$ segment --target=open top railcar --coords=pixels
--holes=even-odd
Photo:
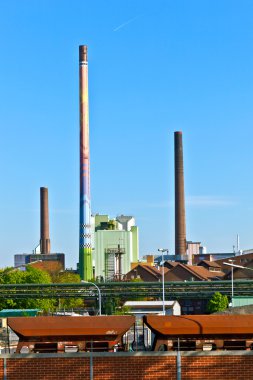
[[[36,352],[101,351],[125,350],[129,347],[135,347],[136,334],[128,331],[135,331],[135,317],[130,315],[122,316],[82,316],[24,317],[8,318],[8,326],[20,337],[16,352]],[[139,350],[148,349],[151,343],[151,350],[156,351],[182,350],[180,351],[202,350],[206,351],[215,350],[253,350],[253,315],[185,315],[177,316],[145,315],[143,319],[144,325],[143,330],[148,328],[151,333],[147,336],[152,337],[150,342],[144,342],[135,349]],[[128,336],[133,342],[122,341],[124,336]]]
[[[149,315],[144,317],[144,322],[152,332],[154,336],[152,350],[156,351],[163,350],[167,351],[180,349],[181,351],[202,350],[249,350],[253,349],[253,315],[193,315],[167,316]]]
[[[123,347],[122,342],[122,337],[131,327],[136,319],[132,316],[43,316],[41,317],[18,317],[8,318],[8,326],[18,335],[19,339],[16,354],[23,351],[43,353],[54,352],[79,351],[113,351],[115,347]]]

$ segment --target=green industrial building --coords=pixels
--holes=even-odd
[[[131,216],[120,215],[114,219],[110,219],[108,215],[102,215],[98,214],[92,217],[92,244],[93,248],[92,253],[94,273],[95,278],[100,281],[104,281],[123,280],[126,273],[130,271],[131,267],[131,263],[138,261],[139,253],[138,228],[135,224],[135,219]]]

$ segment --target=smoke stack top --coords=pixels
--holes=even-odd
[[[48,189],[44,187],[41,187],[40,190],[40,232],[41,230],[40,239],[40,248],[41,254],[49,254],[50,252],[50,248],[49,227],[49,219],[48,198]]]
[[[183,152],[183,147],[182,134],[181,130],[174,133],[174,143],[175,165],[175,253],[178,261],[186,261],[186,251],[187,249],[186,236],[185,207],[184,182]]]
[[[79,63],[86,62],[88,61],[88,50],[86,45],[82,45],[80,46],[79,47]]]

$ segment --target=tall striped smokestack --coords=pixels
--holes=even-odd
[[[49,254],[50,252],[50,248],[49,227],[49,220],[48,199],[48,189],[44,187],[41,187],[40,190],[40,242],[40,248],[41,254]]]
[[[184,184],[184,179],[183,156],[183,151],[182,132],[174,132],[174,143],[175,165],[175,253],[177,261],[186,261],[186,251],[187,249],[186,236],[185,207]]]
[[[80,118],[80,224],[79,247],[79,273],[82,280],[90,280],[92,277],[91,236],[91,216],[90,193],[90,174],[89,139],[89,116],[88,93],[88,69],[87,46],[79,46],[79,84]]]

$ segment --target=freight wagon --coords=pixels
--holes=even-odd
[[[253,315],[195,315],[175,316],[147,315],[143,317],[143,331],[148,329],[150,333],[146,335],[144,333],[140,336],[136,332],[135,317],[130,315],[122,316],[61,316],[27,317],[8,318],[8,325],[19,337],[16,353],[25,353],[96,351],[142,350],[163,351],[171,351],[175,350],[186,351],[192,351],[199,350],[203,351],[220,350],[253,350]],[[151,341],[145,340],[145,336],[149,336]]]

